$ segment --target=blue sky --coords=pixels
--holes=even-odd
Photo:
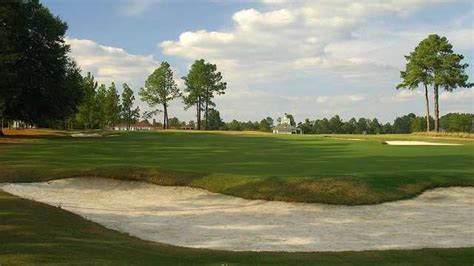
[[[323,1],[311,0],[213,1],[119,0],[80,1],[46,0],[42,3],[68,23],[69,29],[67,34],[73,56],[85,72],[90,71],[103,83],[114,81],[119,84],[127,82],[137,91],[147,77],[163,59],[173,65],[178,85],[183,86],[179,78],[184,75],[194,59],[203,58],[217,64],[228,84],[228,92],[215,100],[224,120],[259,120],[267,116],[277,117],[286,112],[293,113],[297,120],[321,118],[339,114],[345,119],[353,117],[376,117],[384,121],[391,121],[397,116],[410,112],[422,114],[424,109],[421,91],[398,91],[394,89],[399,79],[399,72],[404,66],[404,56],[431,32],[447,36],[457,52],[465,55],[467,63],[472,65],[474,48],[474,7],[470,1],[428,0],[396,1]],[[473,112],[474,89],[460,89],[453,93],[442,93],[441,98],[441,113],[454,112]],[[194,119],[193,111],[184,111],[180,101],[174,101],[169,115],[188,120]],[[144,103],[137,102],[143,111],[148,108]],[[472,77],[473,71],[470,66],[468,72]]]

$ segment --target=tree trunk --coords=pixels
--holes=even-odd
[[[435,123],[434,128],[435,132],[439,132],[439,106],[438,99],[439,101],[438,89],[438,85],[434,85],[434,103]]]
[[[209,99],[206,99],[205,108],[205,130],[208,130],[208,107]]]
[[[427,132],[431,131],[430,130],[430,118],[429,101],[429,97],[427,85],[425,83],[425,96],[426,112],[426,118]]]
[[[201,128],[201,101],[200,97],[198,97],[197,106],[197,130],[200,130]]]
[[[4,123],[4,119],[2,116],[1,120],[0,131],[0,136],[4,136],[5,135],[3,131]]]
[[[169,124],[167,123],[169,123],[168,119],[167,106],[166,104],[163,104],[164,112],[163,127],[163,129],[169,129]]]

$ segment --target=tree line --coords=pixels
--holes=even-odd
[[[330,118],[325,118],[313,120],[307,119],[296,124],[294,120],[290,120],[293,125],[297,125],[305,134],[406,134],[416,132],[422,132],[426,130],[426,121],[424,117],[411,113],[397,118],[391,123],[382,123],[376,118],[352,118],[347,121],[343,121],[338,114]],[[254,131],[271,132],[273,127],[275,126],[274,121],[271,117],[267,117],[259,121],[243,121],[233,120],[229,122],[225,122],[221,119],[218,111],[211,108],[209,124],[209,130],[238,131]],[[450,113],[440,117],[440,130],[447,132],[465,132],[474,133],[474,114],[460,113]],[[184,122],[175,117],[170,120],[170,127],[176,129],[180,129],[188,127],[195,127],[195,121]],[[430,116],[430,129],[433,130],[434,126],[434,119]],[[291,113],[287,115],[292,117]],[[276,122],[279,123],[279,118]]]
[[[77,128],[88,129],[100,129],[113,128],[119,123],[124,123],[128,129],[132,123],[136,123],[140,117],[140,111],[139,107],[134,107],[135,98],[132,90],[129,85],[125,83],[122,85],[123,89],[121,96],[119,94],[115,84],[113,82],[107,87],[103,84],[99,85],[94,79],[94,76],[89,73],[83,78],[82,85],[84,93],[84,97],[77,107],[77,112],[70,117],[66,118],[64,128],[71,129]]]

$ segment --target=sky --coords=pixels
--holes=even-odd
[[[171,63],[178,86],[184,88],[182,80],[194,60],[202,58],[216,65],[228,84],[226,94],[215,97],[216,107],[225,121],[233,120],[254,121],[269,116],[275,119],[286,113],[294,114],[296,121],[320,119],[338,114],[345,120],[355,117],[377,118],[385,123],[410,112],[420,115],[424,115],[424,100],[422,91],[395,90],[406,62],[404,57],[422,40],[433,33],[448,37],[456,52],[465,56],[464,63],[474,65],[474,2],[467,0],[356,0],[352,1],[284,0],[237,1],[233,0],[45,0],[41,2],[69,25],[66,40],[71,47],[71,54],[84,73],[91,72],[100,83],[127,83],[137,92],[148,76],[163,60]],[[452,112],[474,112],[474,88],[440,93],[440,115]],[[188,121],[195,120],[194,108],[185,111],[181,99],[171,103],[169,116]],[[142,111],[151,109],[135,95]],[[467,71],[473,83],[474,68],[470,66]]]

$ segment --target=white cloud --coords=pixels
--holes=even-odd
[[[168,40],[159,44],[164,54],[192,60],[196,58],[204,58],[218,64],[231,83],[242,83],[242,76],[257,82],[268,79],[286,79],[294,77],[296,71],[304,71],[309,77],[315,71],[322,70],[331,75],[349,82],[359,83],[365,79],[370,79],[376,84],[398,79],[398,70],[403,66],[403,56],[432,29],[425,29],[413,35],[404,31],[391,31],[370,26],[367,20],[387,16],[406,16],[422,8],[449,1],[448,0],[372,1],[285,1],[262,1],[275,9],[267,11],[249,9],[238,11],[232,17],[235,26],[230,30],[209,32],[205,30],[183,32],[176,41]],[[468,45],[471,28],[465,27],[456,31],[446,30],[462,47]],[[247,81],[246,86],[251,85]]]
[[[160,64],[150,55],[137,55],[131,54],[123,49],[119,48],[101,45],[90,40],[81,39],[67,38],[66,41],[71,47],[71,55],[76,61],[84,73],[91,72],[99,82],[106,83],[114,82],[120,84],[124,82],[129,83],[135,86],[141,86],[146,77]]]
[[[263,0],[264,7],[236,11],[231,18],[233,23],[232,27],[219,30],[198,29],[177,34],[176,39],[162,41],[158,45],[164,55],[182,58],[185,63],[190,64],[196,59],[203,58],[216,64],[228,83],[227,93],[215,100],[224,119],[256,120],[268,115],[276,118],[286,112],[293,113],[298,119],[315,118],[325,115],[340,114],[344,117],[361,116],[379,116],[383,120],[390,120],[395,116],[414,110],[424,111],[423,95],[421,91],[394,90],[399,80],[399,72],[404,66],[404,55],[414,48],[421,39],[434,32],[448,37],[457,51],[472,52],[474,31],[472,24],[472,10],[465,16],[448,21],[441,26],[420,23],[407,26],[397,23],[425,8],[431,8],[446,1],[411,0],[335,1],[300,0]],[[91,41],[70,39],[74,55],[83,69],[95,73],[100,80],[109,81],[127,80],[141,87],[145,78],[158,64],[151,55],[133,55],[122,49],[100,45]],[[472,91],[459,90],[451,94],[441,93],[442,112],[454,106],[472,109]],[[157,1],[146,0],[135,3],[134,7],[127,10],[129,15],[140,15]],[[176,101],[171,106],[172,115],[185,119],[193,119],[193,111],[183,112],[181,102]],[[173,69],[178,77],[186,73],[188,69]],[[410,111],[405,107],[410,103]]]
[[[457,103],[467,103],[471,105],[471,110],[474,104],[474,88],[469,88],[467,89],[458,89],[451,92],[445,91],[441,92],[440,95],[440,100],[443,101],[456,104]]]
[[[67,38],[66,41],[71,47],[71,55],[78,64],[84,74],[91,72],[99,83],[106,84],[115,83],[119,92],[122,90],[122,83],[128,83],[135,93],[136,103],[142,111],[151,109],[147,105],[139,100],[138,93],[139,88],[143,86],[146,78],[161,64],[155,60],[152,55],[138,55],[132,54],[120,48],[102,45],[90,40],[81,39]],[[172,116],[178,116],[181,118],[192,117],[192,115],[184,111],[179,99],[173,102],[171,113]],[[183,82],[180,78],[182,74],[179,69],[173,68],[174,78],[179,87],[183,88]]]
[[[439,7],[454,0],[375,0],[371,1],[263,0],[264,9],[247,9],[236,12],[232,17],[235,26],[224,30],[216,31],[199,30],[180,33],[178,40],[163,41],[159,45],[164,55],[180,57],[189,63],[196,58],[203,58],[217,64],[229,85],[228,93],[217,102],[226,118],[257,118],[260,113],[292,112],[297,115],[332,114],[338,111],[358,115],[377,115],[381,109],[385,117],[392,117],[409,111],[403,105],[411,101],[416,108],[423,110],[422,94],[418,91],[395,91],[396,84],[400,82],[399,74],[405,63],[404,55],[408,54],[423,38],[434,32],[447,36],[457,50],[472,52],[473,46],[472,39],[474,35],[471,15],[447,21],[443,26],[420,23],[407,26],[400,22],[422,10]],[[304,93],[292,86],[297,86],[306,85]],[[315,89],[309,90],[310,85],[314,85]],[[268,89],[274,85],[275,90]]]

